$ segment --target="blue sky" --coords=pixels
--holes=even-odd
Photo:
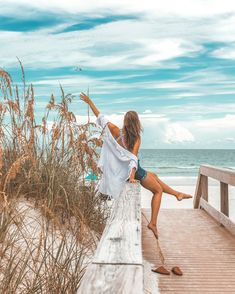
[[[80,122],[84,122],[87,108],[79,98],[80,91],[90,91],[90,95],[97,107],[115,123],[121,127],[124,113],[129,110],[136,110],[139,114],[144,129],[142,148],[235,148],[235,4],[231,1],[191,1],[148,0],[143,2],[130,0],[122,1],[68,1],[20,0],[0,1],[0,66],[9,71],[16,82],[19,82],[20,72],[16,56],[22,61],[25,69],[27,82],[32,82],[35,87],[38,119],[41,115],[52,92],[59,96],[59,83],[61,83],[67,93],[73,93],[75,97],[72,107]]]

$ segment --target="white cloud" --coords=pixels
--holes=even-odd
[[[143,114],[151,113],[153,112],[149,109],[147,109],[143,111]]]
[[[116,80],[114,76],[108,74],[104,77],[93,77],[86,75],[86,70],[79,72],[76,76],[74,75],[55,76],[52,78],[45,75],[43,80],[34,80],[30,81],[36,86],[53,86],[58,87],[60,82],[63,86],[69,86],[72,92],[77,91],[77,87],[81,88],[86,88],[89,86],[93,93],[100,93],[105,94],[116,91],[118,92],[126,90],[140,89],[143,90],[153,89],[157,91],[158,89],[169,90],[166,98],[177,99],[183,99],[188,97],[209,96],[231,94],[235,94],[235,83],[229,75],[221,72],[219,67],[213,70],[211,69],[196,70],[191,74],[186,73],[176,80],[155,80],[151,78],[153,80],[142,81],[140,77],[147,75],[146,73],[134,74],[133,75],[129,74],[118,75]],[[133,77],[138,78],[138,82],[132,80],[128,83],[128,79]],[[154,98],[150,96],[145,98],[149,100]],[[213,108],[214,104],[212,104]]]
[[[224,130],[225,131],[229,129],[233,129],[235,132],[235,115],[232,115],[228,114],[221,118],[215,118],[205,119],[201,121],[196,121],[195,124],[196,126],[204,128],[207,128],[207,130],[212,130],[216,132]]]
[[[235,24],[235,5],[230,1],[180,1],[175,2],[169,1],[159,1],[151,0],[141,3],[134,1],[63,1],[48,1],[42,0],[30,1],[24,0],[4,2],[0,0],[2,14],[9,15],[11,8],[13,16],[19,16],[19,12],[18,5],[24,5],[28,9],[33,6],[33,13],[36,14],[35,9],[59,13],[62,11],[71,13],[71,19],[67,16],[69,26],[76,12],[83,17],[97,17],[115,14],[128,14],[141,17],[137,20],[121,20],[101,25],[87,31],[78,31],[59,34],[52,34],[64,25],[62,25],[34,32],[1,32],[0,40],[1,44],[0,51],[0,60],[1,66],[16,66],[15,56],[19,56],[25,66],[36,68],[45,67],[82,66],[99,69],[124,69],[147,67],[167,67],[174,58],[193,55],[204,50],[203,43],[217,41],[228,42],[235,41],[235,33],[233,29]],[[216,50],[215,55],[224,54]],[[233,58],[232,53],[227,55]]]
[[[11,10],[17,12],[17,8],[13,8],[18,5],[23,5],[39,9],[41,9],[53,12],[55,9],[68,12],[93,13],[97,15],[101,13],[106,13],[112,11],[131,13],[135,12],[144,13],[157,16],[168,15],[186,17],[205,17],[229,13],[235,11],[235,5],[233,1],[229,0],[178,0],[177,2],[173,2],[170,0],[159,1],[151,0],[147,0],[143,2],[132,0],[121,1],[117,0],[98,0],[100,1],[90,0],[85,1],[81,0],[72,0],[68,1],[64,0],[53,0],[49,1],[45,0],[36,0],[32,1],[28,0],[8,0],[6,6],[6,1],[0,0],[3,12],[9,12],[9,4],[12,4]]]
[[[176,106],[178,105],[174,105],[166,106],[164,109],[165,113],[170,116],[175,115],[173,116],[178,115],[184,117],[184,115],[187,116],[197,115],[202,118],[206,115],[210,115],[211,116],[217,114],[221,115],[228,112],[232,114],[235,114],[235,103],[223,103],[219,102],[215,104],[209,103],[204,104],[199,102],[194,102],[196,103],[189,103],[182,106],[182,105]],[[207,120],[209,121],[214,118],[211,118]],[[199,123],[200,125],[200,120]]]
[[[235,44],[230,44],[226,46],[225,46],[214,51],[213,54],[214,57],[228,59],[233,59],[234,61],[235,57]]]
[[[191,142],[195,141],[193,134],[186,128],[180,124],[178,123],[172,123],[168,125],[166,129],[165,139],[164,140],[165,142],[170,144],[175,143],[180,143]]]
[[[235,138],[228,137],[230,138],[225,138],[226,141],[230,142],[235,143]]]
[[[235,126],[234,122],[235,116],[225,116],[219,119],[213,119],[213,125],[209,119],[200,118],[199,121],[186,121],[182,120],[176,123],[172,121],[169,117],[155,113],[138,114],[144,130],[142,140],[141,148],[182,148],[182,146],[186,148],[234,148],[235,139],[233,136],[235,133]],[[119,127],[122,127],[125,112],[121,113],[105,114],[109,120]],[[87,123],[87,115],[78,115],[77,118],[79,123]],[[95,116],[91,116],[91,121],[95,122]]]
[[[201,51],[199,50],[203,48],[201,46],[197,46],[192,43],[187,42],[178,38],[178,39],[174,38],[170,39],[170,38],[154,40],[155,39],[150,39],[148,40],[147,38],[142,41],[140,39],[140,45],[142,42],[142,48],[143,48],[145,52],[144,57],[142,57],[134,61],[134,64],[140,65],[144,65],[153,66],[157,64],[161,61],[172,59],[180,56],[187,55],[189,56],[191,52],[196,52]]]
[[[36,35],[35,32],[5,32],[0,36],[0,40],[2,45],[0,49],[0,59],[2,66],[16,66],[16,60],[15,56],[19,56],[25,66],[37,68],[48,66],[47,67],[79,66],[87,68],[119,69],[143,67],[148,67],[161,66],[161,62],[199,51],[201,47],[193,44],[185,46],[185,41],[180,39],[174,39],[167,37],[161,39],[157,37],[156,33],[152,32],[152,24],[144,21],[119,21],[96,27],[88,31],[76,31],[58,34],[51,34],[46,30],[39,30]],[[125,49],[121,49],[121,44],[125,44]],[[107,53],[102,53],[105,48]],[[119,47],[118,55],[116,50]]]

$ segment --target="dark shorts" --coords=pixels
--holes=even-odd
[[[147,171],[142,168],[139,163],[139,158],[138,160],[138,166],[137,170],[135,174],[135,179],[139,180],[143,180],[147,175]]]

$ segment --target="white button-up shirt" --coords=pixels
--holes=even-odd
[[[125,183],[129,178],[133,167],[137,170],[138,164],[138,158],[132,153],[128,150],[123,147],[116,141],[111,132],[107,124],[109,120],[101,113],[97,116],[96,125],[103,129],[102,137],[103,143],[101,150],[100,157],[98,163],[98,167],[102,170],[102,175],[100,180],[98,184],[98,189],[101,193],[117,198],[123,190]]]

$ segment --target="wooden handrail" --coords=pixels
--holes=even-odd
[[[201,165],[200,168],[200,174],[205,176],[210,177],[219,181],[230,185],[235,186],[235,170],[230,169],[220,168],[214,166],[208,165]]]
[[[140,189],[140,184],[126,182],[124,189],[117,200],[115,200],[113,209],[102,236],[91,264],[88,265],[77,294],[104,293],[134,293],[143,294],[143,264],[142,257],[141,234],[141,212]]]
[[[218,221],[226,227],[231,233],[235,235],[235,225],[229,218],[229,204],[228,185],[235,186],[235,171],[230,169],[220,168],[208,165],[201,165],[199,171],[198,177],[194,199],[194,208],[203,208]],[[220,183],[220,211],[218,211],[214,208],[208,203],[208,177],[218,180]]]

